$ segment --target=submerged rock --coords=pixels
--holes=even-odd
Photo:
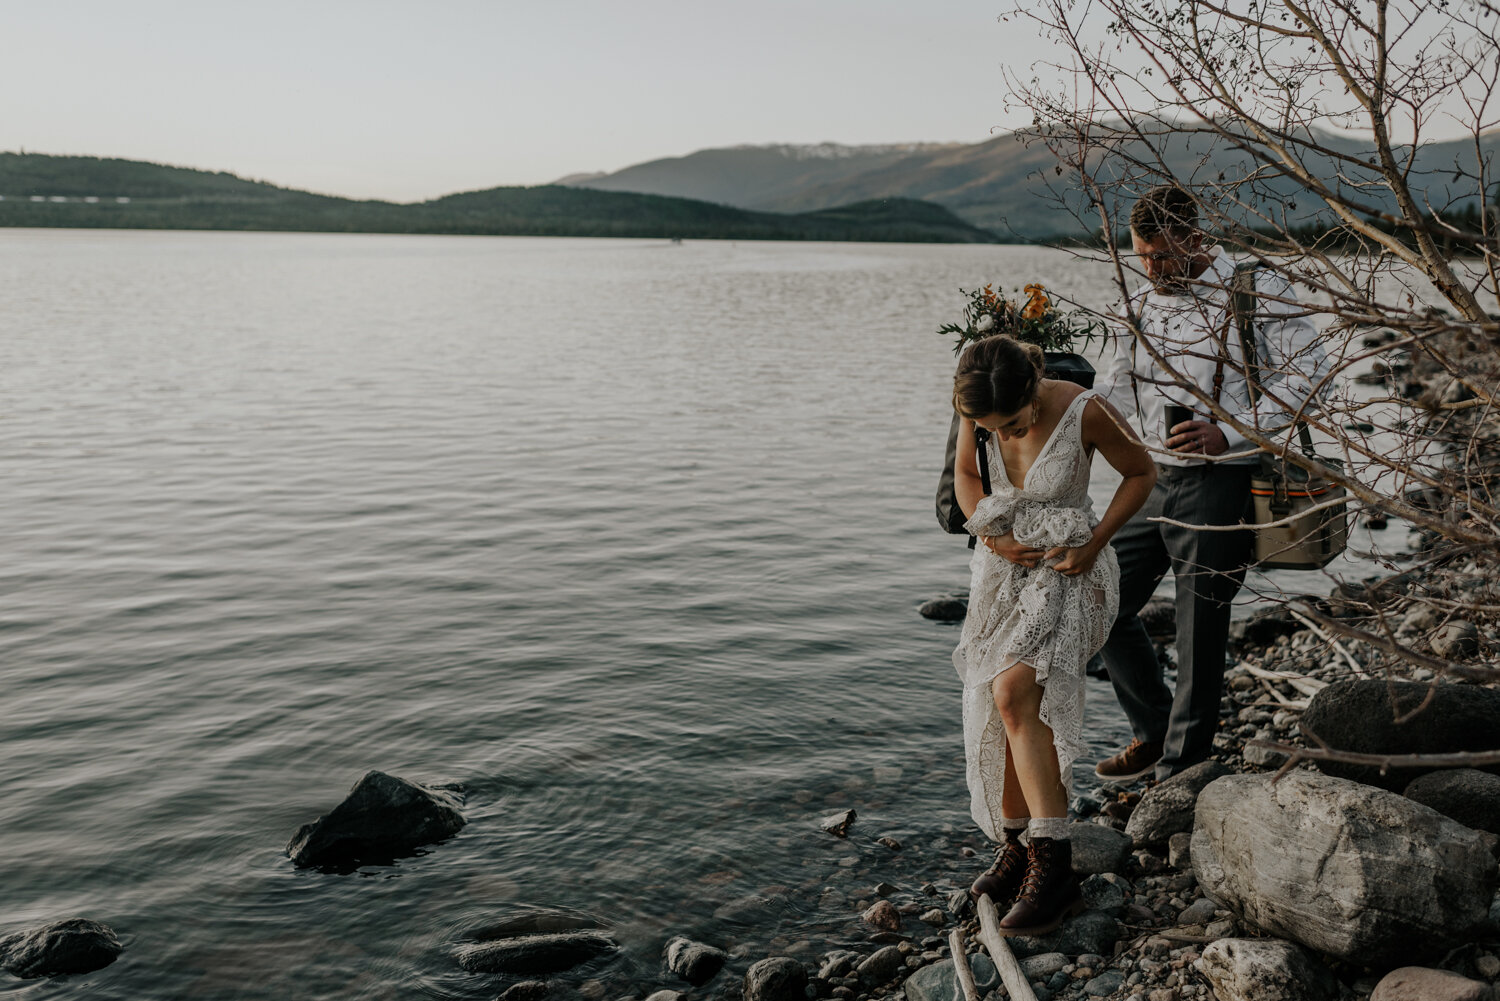
[[[123,947],[113,930],[99,922],[75,917],[0,938],[0,968],[20,978],[29,979],[56,975],[88,973],[108,966],[121,954]]]
[[[667,969],[673,974],[695,986],[701,986],[714,978],[725,965],[727,954],[722,950],[678,936],[666,943],[664,953]]]
[[[540,975],[562,972],[601,956],[617,951],[619,947],[612,939],[596,931],[531,935],[479,943],[463,947],[456,953],[460,967],[470,972]]]
[[[829,833],[840,838],[846,837],[850,828],[857,816],[857,812],[851,808],[840,812],[826,816],[819,822],[821,827]]]
[[[1486,921],[1496,881],[1496,865],[1482,836],[1429,809],[1384,790],[1310,772],[1292,771],[1273,786],[1265,775],[1230,775],[1211,783],[1199,797],[1191,850],[1193,870],[1204,891],[1243,919],[1266,931],[1353,962],[1372,965],[1393,957],[1441,953],[1474,935]]]
[[[605,927],[602,921],[585,913],[559,909],[539,909],[478,927],[467,933],[468,937],[475,940],[489,940],[526,935],[597,929]]]
[[[297,867],[351,865],[366,862],[387,862],[419,847],[446,839],[459,831],[466,824],[453,795],[372,770],[357,782],[346,799],[329,813],[298,829],[286,849]]]
[[[957,622],[965,619],[967,611],[967,599],[955,597],[940,597],[929,600],[919,607],[919,614],[923,617],[930,620],[948,622]]]

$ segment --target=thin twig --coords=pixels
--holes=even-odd
[[[1362,678],[1370,678],[1370,674],[1339,640],[1329,635],[1315,622],[1295,609],[1288,606],[1287,611],[1296,619],[1304,624],[1326,643],[1333,647],[1349,664],[1356,676]]]

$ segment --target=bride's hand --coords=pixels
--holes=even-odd
[[[1035,568],[1043,557],[1043,550],[1031,548],[1017,542],[1012,532],[1001,536],[987,536],[981,538],[981,542],[995,554],[1008,561],[1021,566],[1031,568]]]
[[[1068,576],[1075,576],[1088,573],[1092,568],[1100,551],[1099,547],[1092,542],[1079,547],[1055,547],[1048,550],[1043,558],[1055,571]]]

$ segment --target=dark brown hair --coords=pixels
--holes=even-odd
[[[1198,211],[1195,199],[1188,191],[1174,185],[1162,185],[1150,189],[1138,198],[1130,212],[1130,229],[1143,240],[1154,240],[1164,235],[1185,236],[1197,231]]]
[[[1044,371],[1044,356],[1041,348],[1033,344],[1024,344],[1009,336],[1001,335],[986,338],[975,343],[962,355],[954,380],[953,403],[959,414],[972,420],[994,414],[1009,415],[1034,402]]]

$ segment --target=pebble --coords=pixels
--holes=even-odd
[[[1476,971],[1483,977],[1491,980],[1500,975],[1500,959],[1490,954],[1485,953],[1477,956],[1475,960]]]

